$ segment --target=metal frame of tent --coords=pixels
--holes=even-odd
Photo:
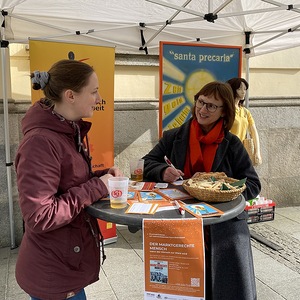
[[[220,15],[219,12],[234,0],[229,0],[225,1],[222,5],[213,11],[205,14],[201,13],[185,8],[192,0],[188,0],[181,6],[176,5],[164,2],[160,0],[146,0],[147,2],[151,2],[160,5],[174,9],[176,12],[167,20],[163,22],[159,23],[144,23],[140,25],[143,27],[157,25],[161,25],[161,27],[153,36],[149,38],[147,42],[143,43],[143,39],[141,49],[147,51],[147,45],[161,32],[169,25],[177,23],[182,23],[199,21],[199,17],[203,20],[214,23],[218,18],[225,18],[237,16],[254,14],[273,11],[290,10],[300,13],[300,4],[296,5],[290,4],[284,4],[271,0],[262,0],[262,2],[268,3],[274,5],[274,8],[260,9],[248,11],[235,12],[233,13]],[[246,54],[250,54],[252,50],[260,46],[284,35],[296,31],[300,26],[300,20],[298,25],[287,29],[283,31],[281,30],[275,30],[271,32],[275,33],[279,33],[274,36],[256,45],[250,46],[251,35],[255,34],[266,33],[264,32],[255,31],[257,32],[245,31],[245,45],[247,46],[243,50]],[[178,20],[174,20],[175,18],[181,12],[185,12],[197,16],[197,18],[191,18]],[[200,39],[192,40],[192,41],[196,42],[200,41]]]

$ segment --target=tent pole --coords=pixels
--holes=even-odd
[[[3,110],[4,120],[5,142],[6,163],[7,177],[8,198],[9,206],[9,215],[10,225],[11,245],[11,249],[16,248],[15,237],[15,231],[14,222],[13,209],[12,188],[11,171],[11,167],[13,164],[10,157],[10,144],[9,133],[8,110],[8,104],[7,89],[6,66],[6,54],[8,46],[8,42],[3,40],[1,42],[1,55],[2,77],[3,99]]]
[[[246,74],[245,78],[249,85],[250,70],[249,63],[250,53],[251,51],[249,47],[251,42],[250,39],[251,35],[251,31],[245,31],[245,46],[244,50],[243,50],[245,54],[246,70]],[[249,108],[249,90],[247,90],[245,98],[245,107],[248,108]]]
[[[247,54],[245,55],[246,65],[246,80],[249,84],[250,71],[249,64],[249,55]],[[249,108],[249,91],[248,89],[246,95],[245,100],[245,104],[246,108]]]
[[[153,35],[147,42],[143,44],[143,49],[147,48],[147,44],[149,43],[159,34],[165,29],[167,25],[171,24],[174,18],[178,15],[180,11],[179,10],[171,16],[171,18],[167,20],[165,24]],[[185,7],[193,0],[187,0],[183,5],[182,7],[184,8]]]

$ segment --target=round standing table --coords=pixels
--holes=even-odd
[[[115,209],[111,208],[109,200],[100,200],[87,207],[86,209],[88,213],[96,218],[109,222],[118,224],[127,225],[130,232],[135,232],[142,228],[143,219],[147,218],[148,219],[171,219],[178,218],[182,219],[195,218],[195,217],[186,211],[184,216],[181,215],[177,209],[174,209],[159,211],[154,214],[131,214],[125,213],[128,207],[121,209]],[[208,203],[213,206],[214,206],[225,213],[219,217],[203,217],[203,225],[210,225],[223,222],[232,219],[241,213],[242,213],[245,207],[245,200],[242,194],[235,199],[228,202],[216,203]]]

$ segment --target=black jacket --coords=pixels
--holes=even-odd
[[[257,298],[252,253],[250,239],[250,235],[247,223],[247,213],[243,212],[237,217],[231,220],[205,227],[206,236],[210,236],[206,241],[208,247],[205,252],[206,262],[206,300],[222,300],[226,299],[243,300],[253,300]],[[243,194],[246,200],[251,199],[257,196],[261,189],[260,181],[247,152],[238,137],[226,131],[225,136],[222,142],[218,147],[211,172],[225,172],[229,177],[240,179],[247,177],[246,185],[247,187]],[[162,172],[168,166],[164,161],[164,154],[171,160],[175,167],[183,171],[185,162],[187,149],[189,142],[189,131],[191,120],[179,127],[164,132],[162,137],[158,143],[148,154],[144,156],[145,161],[144,174],[146,180],[158,182],[162,182]]]
[[[259,193],[261,189],[260,181],[246,150],[238,137],[226,131],[225,136],[222,142],[218,147],[211,171],[214,172],[225,172],[227,176],[237,179],[242,179],[247,177],[246,185],[247,187],[243,194],[246,200],[255,198]],[[145,179],[157,182],[163,182],[162,176],[163,170],[168,167],[164,160],[164,155],[166,155],[172,162],[177,169],[184,170],[187,149],[189,142],[189,131],[191,120],[179,127],[164,132],[162,137],[158,143],[148,154],[143,157],[145,160],[144,173]]]

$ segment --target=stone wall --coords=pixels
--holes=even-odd
[[[252,98],[250,102],[250,109],[255,120],[259,133],[262,152],[263,164],[256,168],[263,185],[261,195],[274,200],[278,207],[295,206],[300,206],[298,179],[300,181],[300,98],[292,98],[279,99],[271,98]],[[114,122],[115,132],[115,162],[128,176],[129,170],[128,160],[132,157],[140,157],[147,153],[158,141],[159,100],[127,101],[117,100],[115,104],[115,118]],[[7,169],[6,164],[3,122],[3,107],[0,99],[0,209],[0,247],[9,246],[11,242],[8,197]],[[21,137],[20,128],[20,120],[30,105],[30,101],[17,101],[9,100],[10,149],[12,161],[15,155],[17,147]],[[16,244],[20,243],[22,235],[22,220],[17,201],[18,197],[14,167],[11,167],[14,224]]]

